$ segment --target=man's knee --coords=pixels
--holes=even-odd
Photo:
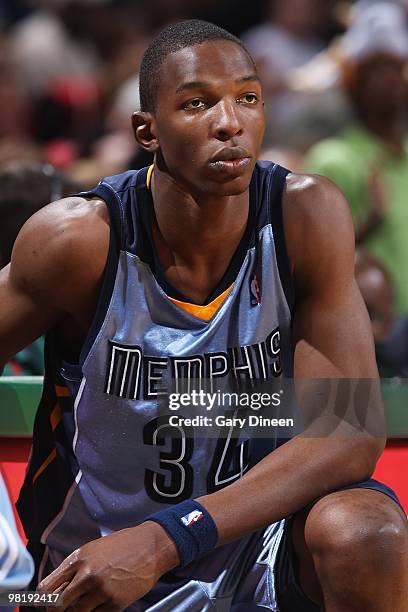
[[[331,494],[318,501],[309,513],[305,526],[305,541],[314,559],[316,566],[320,565],[326,572],[333,568],[339,571],[342,567],[350,574],[358,564],[361,572],[363,563],[372,572],[377,569],[383,572],[386,567],[392,572],[406,562],[408,554],[408,531],[406,519],[396,503],[381,493],[372,490],[352,489]]]

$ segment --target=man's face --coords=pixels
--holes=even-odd
[[[250,58],[239,45],[229,41],[215,40],[183,49],[168,56],[161,67],[156,106],[153,116],[152,130],[157,138],[159,145],[158,157],[162,159],[168,172],[180,185],[191,193],[217,196],[238,195],[248,188],[253,170],[260,151],[265,125],[261,86]]]

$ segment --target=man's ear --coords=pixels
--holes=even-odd
[[[158,137],[157,139],[154,120],[152,114],[148,112],[137,111],[132,114],[132,125],[136,140],[144,149],[154,154],[158,151],[159,147]]]

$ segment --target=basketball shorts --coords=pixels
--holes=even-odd
[[[291,519],[286,519],[260,530],[241,540],[216,549],[213,553],[179,572],[175,571],[165,575],[148,595],[128,608],[134,612],[251,612],[263,610],[279,612],[281,604],[285,611],[302,612],[318,612],[320,608],[304,594],[298,579],[296,558],[294,552],[290,533]],[[344,487],[340,489],[365,488],[376,490],[388,496],[400,505],[397,495],[387,486],[375,480],[370,480]]]

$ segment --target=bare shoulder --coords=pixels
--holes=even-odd
[[[109,244],[109,217],[106,205],[102,200],[77,197],[70,197],[52,203],[40,210],[27,221],[20,232],[13,250],[10,272],[13,283],[19,290],[41,300],[49,301],[51,295],[58,308],[70,311],[70,302],[81,297],[85,298],[86,291],[92,289],[102,276],[106,261]]]
[[[334,270],[337,264],[347,270],[352,269],[354,260],[354,231],[349,206],[342,192],[333,182],[323,176],[315,175],[304,175],[291,173],[287,177],[283,197],[283,217],[288,254],[292,265],[292,269],[306,277],[309,283],[312,276],[318,276],[319,272]]]
[[[330,223],[337,222],[343,219],[345,223],[351,223],[351,217],[348,204],[343,194],[337,186],[328,178],[319,175],[297,174],[291,173],[287,176],[283,199],[284,214],[290,223],[294,216],[316,222],[321,221]]]

